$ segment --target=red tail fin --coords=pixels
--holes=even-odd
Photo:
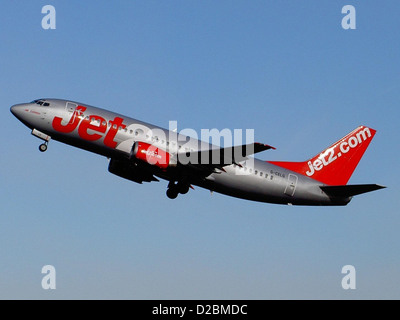
[[[314,157],[304,162],[283,162],[271,161],[271,163],[304,175],[329,185],[345,185],[347,183],[375,134],[377,130],[363,126],[361,126],[356,129]]]

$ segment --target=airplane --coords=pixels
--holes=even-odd
[[[110,111],[74,101],[58,99],[38,99],[28,103],[16,104],[11,107],[11,113],[31,130],[31,134],[44,141],[39,147],[40,152],[45,152],[51,139],[65,143],[109,158],[108,171],[120,177],[139,183],[163,180],[168,180],[167,196],[173,200],[180,194],[185,194],[196,186],[230,196],[260,202],[291,205],[330,206],[346,206],[354,196],[386,187],[378,184],[347,184],[352,174],[377,131],[366,126],[360,126],[315,156],[303,162],[267,161],[256,159],[251,155],[267,150],[276,148],[257,142],[230,147],[221,147],[177,133],[175,130],[169,130]]]

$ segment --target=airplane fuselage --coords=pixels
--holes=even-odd
[[[114,161],[113,166],[119,163],[129,163],[132,159],[132,152],[135,142],[143,142],[166,152],[172,156],[181,153],[196,151],[200,148],[219,148],[209,144],[145,122],[99,108],[77,102],[57,99],[42,99],[29,103],[12,106],[12,113],[33,131],[33,134],[44,140],[52,139],[102,155]],[[146,163],[142,165],[155,176],[172,182],[184,179],[187,184],[199,186],[220,193],[244,199],[271,203],[301,205],[346,205],[352,197],[332,197],[325,193],[320,187],[326,185],[305,175],[259,159],[251,158],[243,161],[226,166],[222,170],[217,169],[205,176],[197,173],[196,168],[189,165],[184,166],[177,164],[162,168]],[[141,163],[137,159],[133,159],[135,163]],[[126,175],[118,174],[129,179]]]

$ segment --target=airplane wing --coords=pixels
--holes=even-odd
[[[178,153],[177,157],[178,161],[181,165],[188,165],[196,167],[205,169],[216,168],[223,170],[223,167],[228,165],[235,164],[240,166],[239,162],[248,159],[247,156],[264,151],[270,149],[276,149],[273,147],[265,144],[257,143],[252,143],[250,144],[224,148],[218,148],[182,153]]]
[[[218,169],[225,171],[223,167],[228,165],[235,164],[240,166],[239,162],[246,160],[248,155],[254,154],[269,149],[276,149],[271,146],[259,143],[254,143],[250,144],[224,148],[216,148],[190,152],[180,153],[176,154],[177,166],[168,173],[163,169],[144,162],[140,162],[118,159],[111,159],[108,168],[109,172],[129,180],[139,183],[155,181],[159,181],[153,174],[157,174],[167,179],[175,176],[177,180],[185,176],[189,181],[191,177],[196,177],[201,179],[216,171]]]

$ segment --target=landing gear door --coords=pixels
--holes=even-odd
[[[298,178],[296,175],[290,174],[289,173],[287,184],[284,193],[287,195],[292,196],[294,195],[297,184]]]

